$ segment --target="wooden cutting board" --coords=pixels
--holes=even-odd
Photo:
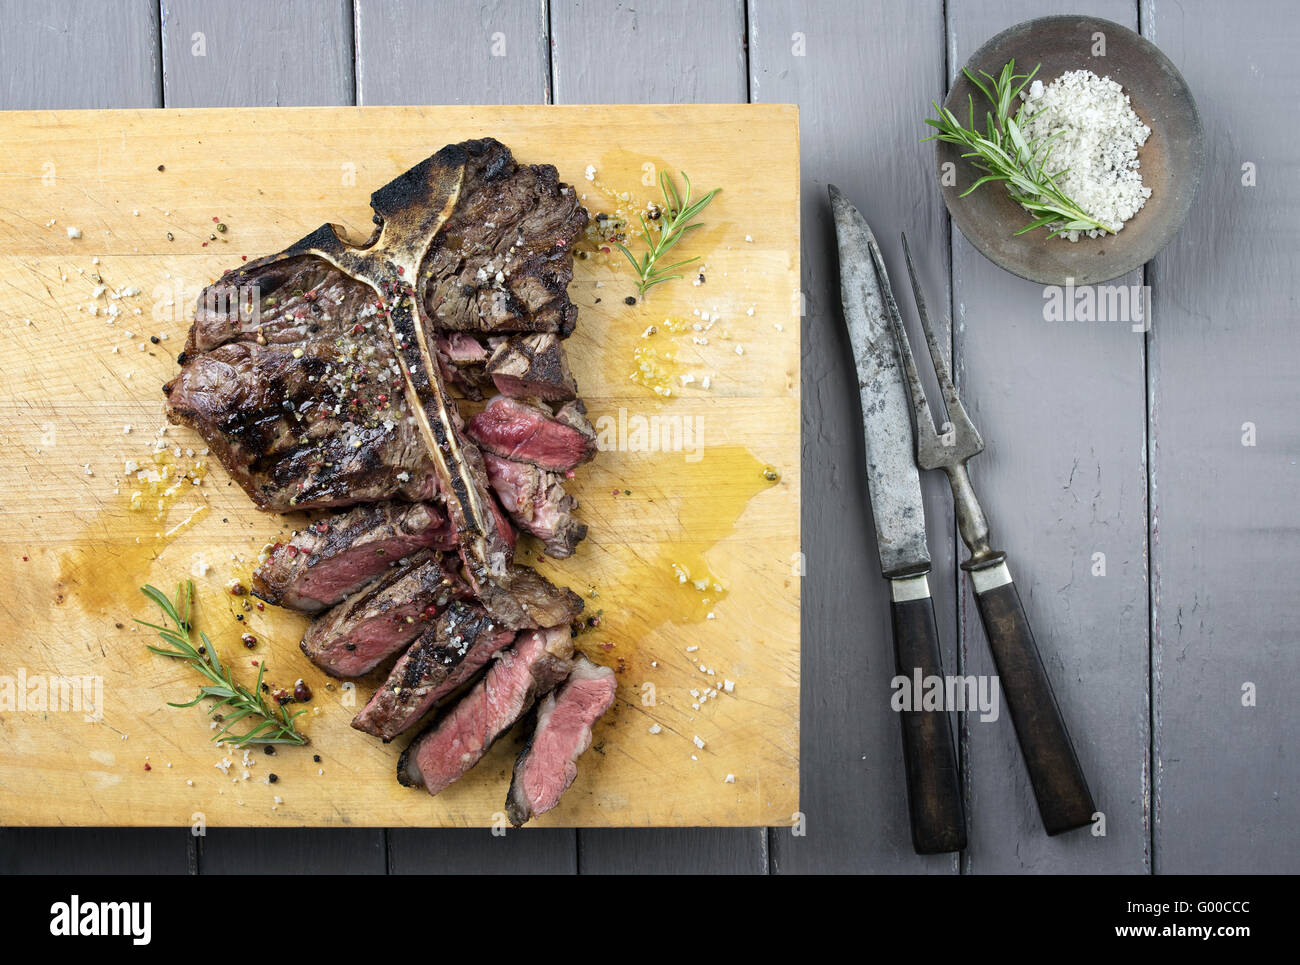
[[[491,134],[510,146],[521,161],[554,163],[594,214],[628,212],[657,197],[657,172],[686,170],[698,191],[723,188],[679,254],[701,256],[697,270],[629,307],[630,270],[620,257],[586,243],[569,292],[581,311],[569,355],[604,451],[571,484],[591,533],[571,560],[537,563],[547,576],[580,592],[600,625],[578,637],[582,650],[618,670],[619,696],[561,805],[537,826],[765,825],[788,822],[799,805],[799,143],[795,107],[755,106],[483,107],[44,112],[0,114],[0,320],[5,338],[0,386],[0,564],[5,632],[0,639],[0,822],[6,825],[485,826],[500,824],[510,768],[523,736],[505,737],[465,779],[435,798],[393,779],[402,740],[388,747],[348,726],[381,677],[344,686],[313,667],[296,647],[306,620],[271,607],[249,610],[226,586],[247,579],[261,546],[304,521],[259,513],[215,461],[205,465],[196,433],[164,425],[161,384],[175,373],[198,290],[241,260],[276,251],[328,220],[369,236],[369,193],[446,143]],[[241,679],[251,683],[259,659],[276,687],[304,679],[314,694],[302,723],[311,746],[250,754],[214,746],[206,712],[166,706],[192,697],[200,680],[188,666],[150,654],[133,617],[157,618],[137,588],[194,578],[199,596],[198,620]],[[139,470],[198,477],[201,484],[139,481]]]

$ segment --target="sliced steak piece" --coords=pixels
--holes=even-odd
[[[580,412],[570,403],[561,410],[567,418],[562,420],[540,406],[499,395],[493,398],[486,408],[472,418],[466,427],[467,434],[486,452],[517,461],[530,463],[548,471],[565,472],[591,459],[596,451],[595,433]]]
[[[445,519],[432,504],[386,502],[357,507],[349,512],[316,522],[294,534],[285,542],[276,542],[252,576],[252,593],[270,603],[312,613],[328,608],[361,589],[404,558],[423,548],[455,549],[455,540]]]
[[[557,558],[566,558],[572,555],[576,546],[587,534],[587,526],[573,518],[572,514],[578,505],[577,501],[563,489],[561,476],[540,469],[535,466],[501,458],[490,453],[483,453],[489,481],[505,510],[519,527],[542,540],[548,555]]]
[[[354,595],[312,621],[299,647],[318,666],[332,676],[346,678],[362,676],[402,649],[423,632],[452,600],[468,596],[469,590],[453,566],[456,557],[422,551],[404,565],[394,569],[376,584]]]
[[[503,651],[482,680],[467,692],[447,715],[413,741],[401,755],[397,768],[398,781],[407,786],[422,786],[435,796],[474,766],[496,740],[526,713],[535,700],[563,681],[571,669],[572,639],[569,626],[523,632],[513,648]]]
[[[495,623],[482,608],[455,600],[439,617],[434,627],[426,630],[398,661],[386,681],[352,722],[352,726],[388,742],[417,723],[430,709],[473,677],[493,655],[514,641],[516,633]]]
[[[577,618],[584,608],[583,599],[571,590],[557,587],[531,568],[512,564],[508,569],[508,584],[494,584],[484,588],[478,593],[479,601],[496,622],[515,630],[567,625]]]
[[[594,664],[584,656],[577,655],[571,675],[557,691],[544,697],[538,707],[534,731],[516,761],[506,803],[506,813],[513,825],[519,827],[531,818],[554,808],[577,775],[577,760],[591,745],[593,724],[614,704],[617,686],[613,669]]]
[[[549,402],[561,402],[574,399],[577,395],[577,386],[569,368],[563,345],[558,336],[550,332],[527,335],[514,335],[498,344],[486,366],[486,371],[500,393],[513,398],[536,398]]]

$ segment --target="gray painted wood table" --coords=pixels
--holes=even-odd
[[[804,210],[803,629],[802,830],[540,831],[495,838],[482,831],[214,830],[197,840],[184,829],[0,829],[0,871],[608,872],[1294,872],[1300,869],[1300,767],[1296,763],[1300,542],[1295,361],[1300,352],[1300,139],[1293,124],[1300,30],[1285,3],[1249,0],[1226,5],[1165,0],[876,0],[867,4],[826,0],[490,0],[470,5],[441,0],[89,0],[0,1],[0,109],[363,104],[674,102],[791,102],[801,105]],[[907,229],[934,303],[949,307],[951,350],[968,408],[991,442],[973,471],[1002,542],[1015,553],[1020,590],[1106,821],[1106,834],[1044,837],[1009,723],[963,718],[959,729],[971,838],[962,856],[918,858],[909,847],[896,720],[883,699],[892,673],[886,592],[871,543],[855,392],[839,322],[824,185],[842,186],[888,239]],[[1172,57],[1194,90],[1206,125],[1208,154],[1198,204],[1172,245],[1125,283],[1151,286],[1152,330],[1135,334],[1127,324],[1043,321],[1043,289],[1000,272],[952,229],[935,185],[931,147],[920,143],[920,116],[982,41],[1019,20],[1054,12],[1090,12],[1139,30]],[[925,480],[937,610],[947,666],[978,675],[992,670],[972,598],[958,572],[954,522],[942,480]],[[902,274],[897,245],[886,243],[893,273]]]

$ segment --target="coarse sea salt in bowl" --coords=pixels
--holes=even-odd
[[[962,234],[986,257],[1009,272],[1042,284],[1098,284],[1125,275],[1149,261],[1172,239],[1187,217],[1199,183],[1204,160],[1204,132],[1193,97],[1175,66],[1158,48],[1128,28],[1106,20],[1081,16],[1055,16],[1028,21],[1000,33],[978,50],[965,67],[979,78],[981,70],[996,77],[1012,58],[1018,75],[1041,65],[1034,79],[1046,87],[1067,72],[1086,71],[1119,84],[1140,124],[1150,129],[1137,151],[1138,169],[1150,196],[1143,199],[1130,183],[1088,198],[1088,203],[1106,205],[1122,217],[1141,204],[1117,233],[1097,237],[1079,236],[1077,241],[1051,237],[1046,228],[1015,235],[1035,218],[1011,198],[1002,183],[989,182],[960,197],[983,173],[964,158],[960,147],[937,140],[939,182],[947,208]],[[985,113],[993,106],[961,72],[943,105],[964,125],[969,122],[969,95],[974,97],[976,125],[983,130]],[[1096,143],[1097,151],[1112,153],[1102,163],[1123,163],[1124,145],[1103,137]],[[1120,113],[1110,112],[1111,131],[1129,132]],[[1056,170],[1056,146],[1047,169]],[[1071,103],[1056,90],[1057,105]],[[1069,155],[1068,144],[1060,144],[1060,154]],[[1071,80],[1076,88],[1084,78]]]

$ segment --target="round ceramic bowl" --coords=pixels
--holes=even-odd
[[[1204,132],[1192,94],[1172,62],[1153,44],[1118,23],[1083,16],[1055,16],[1028,21],[998,34],[976,52],[965,67],[978,77],[981,69],[996,77],[1006,63],[1014,58],[1016,73],[1025,73],[1040,63],[1036,78],[1047,84],[1068,70],[1087,69],[1120,83],[1138,116],[1152,131],[1138,155],[1144,182],[1153,192],[1143,207],[1117,234],[1071,241],[1051,237],[1044,228],[1018,236],[1014,233],[1034,219],[998,183],[986,183],[964,198],[959,195],[981,175],[954,144],[936,142],[940,173],[948,162],[955,164],[956,184],[940,184],[947,208],[962,234],[985,256],[1009,272],[1043,284],[1097,284],[1122,276],[1146,263],[1170,241],[1187,217],[1200,179],[1204,157]],[[977,124],[991,106],[962,72],[944,103],[964,123],[969,117],[968,96],[974,95]],[[1104,44],[1104,57],[1092,53]]]

